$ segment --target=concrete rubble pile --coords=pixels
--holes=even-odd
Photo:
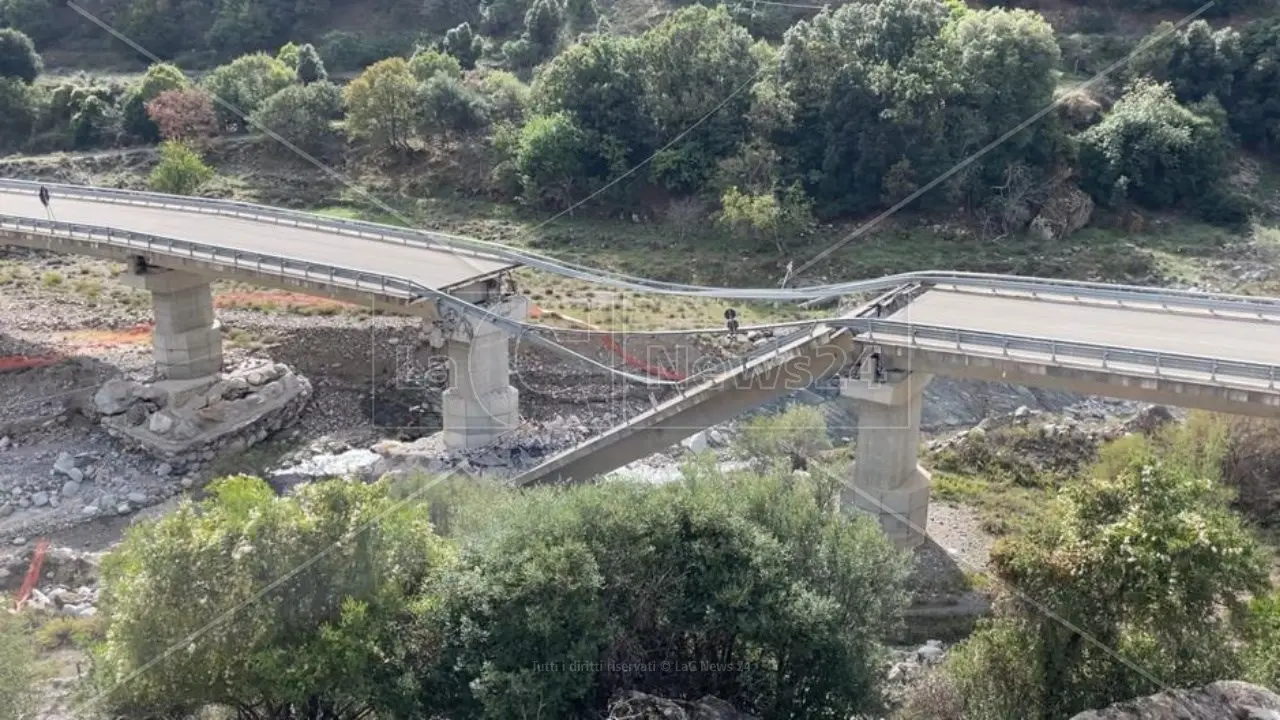
[[[438,433],[409,443],[391,440],[379,442],[367,448],[353,448],[331,443],[314,445],[290,456],[268,479],[282,493],[297,485],[330,477],[345,477],[372,481],[385,475],[438,474],[455,472],[488,474],[502,477],[535,466],[553,454],[572,447],[604,429],[601,423],[587,423],[574,416],[558,417],[545,422],[523,424],[488,446],[471,450],[449,450]]]
[[[142,383],[121,379],[108,380],[93,397],[93,409],[105,430],[114,437],[178,466],[193,462],[208,461],[224,451],[242,451],[295,422],[312,395],[312,383],[283,364],[251,359],[224,374],[191,380],[163,380],[151,383]]]

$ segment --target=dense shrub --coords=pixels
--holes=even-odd
[[[20,147],[30,138],[36,118],[36,110],[34,106],[34,94],[31,88],[18,79],[0,79],[0,149],[14,150]]]
[[[1002,605],[1005,615],[967,640],[947,663],[946,671],[965,706],[965,717],[1002,718],[1057,718],[1161,690],[1152,677],[1174,686],[1196,686],[1240,672],[1234,620],[1239,618],[1245,598],[1266,588],[1266,565],[1255,541],[1229,509],[1215,474],[1226,446],[1225,424],[1197,421],[1154,437],[1131,436],[1106,447],[1091,475],[1066,486],[1053,511],[1024,537],[1002,542],[993,554],[994,566],[1011,591]]]
[[[484,100],[472,89],[454,77],[441,73],[432,77],[419,86],[417,102],[418,121],[417,128],[420,135],[426,137],[470,132],[484,127],[488,120]]]
[[[146,104],[163,92],[187,87],[190,83],[180,69],[169,63],[158,63],[149,67],[141,81],[129,89],[124,97],[122,111],[125,130],[145,140],[156,142],[160,136],[159,128],[149,117],[146,110]]]
[[[150,189],[160,192],[181,195],[191,195],[214,176],[214,171],[205,164],[198,153],[189,147],[177,141],[166,141],[160,147],[160,162],[153,170],[148,179]]]
[[[431,48],[420,48],[412,57],[409,62],[410,71],[418,81],[425,82],[438,74],[442,74],[450,78],[459,79],[462,75],[462,68],[456,57]]]
[[[106,643],[95,656],[96,681],[105,689],[108,708],[136,717],[190,713],[212,703],[228,707],[241,719],[302,716],[352,720],[369,715],[373,701],[394,687],[384,649],[390,646],[394,620],[408,609],[408,598],[435,569],[448,562],[449,554],[415,506],[391,503],[384,486],[337,481],[307,486],[290,499],[277,498],[264,481],[242,477],[223,480],[213,487],[213,496],[197,506],[189,503],[157,521],[136,525],[103,564],[103,606],[110,622]],[[182,649],[150,664],[176,642]]]
[[[483,50],[483,39],[473,33],[470,24],[465,22],[460,25],[446,32],[442,45],[442,49],[458,60],[463,69],[473,69]]]
[[[1100,202],[1114,206],[1128,199],[1147,207],[1163,208],[1214,193],[1225,177],[1229,145],[1217,120],[1178,103],[1170,87],[1143,80],[1136,83],[1099,124],[1085,131],[1080,137],[1080,155],[1085,187]]]
[[[292,85],[267,99],[251,117],[255,128],[275,134],[297,147],[310,153],[318,152],[338,136],[331,124],[342,114],[342,92],[337,86],[327,82],[316,82],[305,85]]]
[[[323,62],[314,46],[310,44],[305,44],[299,48],[296,63],[294,64],[297,81],[303,84],[310,84],[320,82],[327,82],[328,74]]]
[[[203,79],[202,85],[211,95],[219,100],[216,110],[219,121],[224,128],[248,130],[243,116],[251,115],[269,98],[293,83],[295,79],[295,70],[277,59],[264,53],[241,56],[228,64],[216,68]]]
[[[0,28],[0,79],[15,78],[29,84],[33,82],[42,69],[42,62],[30,38],[19,31],[9,28]]]
[[[161,137],[167,140],[179,140],[188,143],[199,143],[217,132],[217,121],[212,100],[206,92],[196,88],[184,88],[175,90],[168,90],[161,93],[145,105],[148,116],[159,128]]]
[[[443,606],[424,610],[418,627],[445,631],[441,664],[432,653],[414,675],[435,680],[422,686],[423,714],[499,718],[537,715],[561,718],[596,717],[617,690],[636,689],[671,697],[715,695],[763,717],[844,718],[879,706],[880,637],[892,628],[904,599],[905,558],[892,549],[871,519],[844,520],[803,484],[777,477],[730,479],[691,470],[685,483],[657,488],[618,483],[539,493],[494,517],[493,524],[464,547],[457,572],[445,585]]]
[[[40,698],[38,683],[39,677],[35,648],[23,618],[13,616],[7,611],[13,603],[9,598],[0,597],[0,606],[5,607],[6,611],[0,611],[0,658],[4,658],[0,665],[0,720],[27,720],[34,717]]]

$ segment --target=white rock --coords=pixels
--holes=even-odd
[[[127,515],[131,510],[130,505],[126,502],[122,502],[116,506],[116,511],[117,515]]]
[[[13,545],[18,546],[22,545],[26,543],[26,538],[22,537],[15,537],[12,542]]]
[[[12,439],[8,436],[0,437],[0,450],[8,449],[12,444]]]
[[[93,505],[88,505],[83,507],[82,514],[86,516],[92,516],[97,515],[99,511],[97,507]]]
[[[80,483],[75,480],[69,480],[63,484],[60,493],[62,497],[70,497],[76,495],[80,490]]]
[[[702,431],[694,434],[681,442],[681,445],[695,453],[705,452],[709,447],[706,431]]]
[[[166,414],[162,412],[158,412],[150,416],[148,423],[148,428],[151,432],[162,435],[169,432],[173,428],[174,420]]]
[[[161,463],[156,469],[156,475],[160,477],[168,477],[172,472],[172,466],[168,463]]]
[[[69,476],[72,471],[77,469],[75,463],[74,458],[68,453],[64,451],[59,453],[54,463],[53,468],[54,474],[58,473]]]
[[[194,485],[194,480],[191,476],[187,476],[181,479],[181,484],[182,488],[187,490],[191,489]]]
[[[48,493],[43,491],[32,494],[31,501],[32,505],[36,507],[42,507],[49,504],[49,497]]]
[[[141,505],[145,503],[148,497],[144,493],[138,492],[132,492],[127,495],[128,502],[138,505]]]

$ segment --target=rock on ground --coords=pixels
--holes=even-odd
[[[1105,709],[1089,711],[1075,715],[1071,720],[1280,720],[1280,696],[1263,688],[1242,682],[1221,681],[1196,690],[1177,690],[1115,704]]]

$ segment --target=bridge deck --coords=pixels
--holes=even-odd
[[[977,331],[1008,334],[1247,362],[1280,364],[1280,323],[1242,316],[1211,316],[1205,312],[1179,310],[1175,312],[1152,306],[1121,306],[1114,302],[1076,300],[1070,297],[1041,295],[1035,298],[1007,293],[996,295],[985,291],[937,287],[926,292],[888,318],[896,321]]]
[[[399,245],[373,239],[231,217],[190,213],[182,210],[101,203],[57,197],[56,192],[51,203],[54,220],[108,227],[314,262],[410,279],[434,289],[447,290],[514,267],[509,261]],[[0,193],[0,214],[46,219],[45,210],[34,195]]]

